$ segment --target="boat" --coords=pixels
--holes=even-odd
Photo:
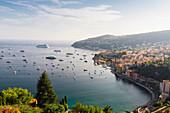
[[[20,50],[20,52],[25,52],[25,50]]]
[[[84,71],[89,71],[86,69],[84,69]]]
[[[69,57],[67,54],[66,57]]]
[[[73,79],[76,80],[76,77],[74,75]]]
[[[37,66],[37,70],[40,70],[40,66]]]
[[[83,62],[87,63],[89,61],[86,60]]]
[[[61,50],[54,50],[54,52],[61,52]]]
[[[89,77],[92,79],[95,77],[91,76]]]
[[[11,63],[11,61],[7,61],[7,63]]]
[[[65,53],[68,55],[73,55],[73,53]]]
[[[83,60],[81,57],[80,60]]]
[[[27,59],[23,59],[23,61],[27,62],[28,60]]]
[[[15,74],[13,75],[16,75],[16,71],[12,72]]]
[[[42,44],[44,45],[38,45],[35,47],[40,48],[48,48],[50,47],[46,44]]]
[[[47,56],[46,59],[49,59],[52,60],[57,58],[53,55],[49,56]]]
[[[64,61],[61,59],[59,59],[59,61]]]
[[[87,57],[87,55],[83,55],[83,57]]]

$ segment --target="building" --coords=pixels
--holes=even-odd
[[[164,81],[160,83],[160,91],[163,93],[165,93],[169,95],[170,93],[170,81],[168,80],[162,80]]]

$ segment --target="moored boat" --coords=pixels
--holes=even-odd
[[[49,59],[52,60],[57,58],[53,55],[49,56],[47,56],[46,59]]]

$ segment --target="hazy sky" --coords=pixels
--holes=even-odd
[[[49,40],[47,39],[56,40],[79,40],[92,37],[106,34],[121,35],[134,33],[138,33],[154,31],[165,30],[170,30],[170,0],[0,0],[0,39],[26,39]]]

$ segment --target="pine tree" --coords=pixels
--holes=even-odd
[[[38,106],[41,107],[45,107],[45,104],[49,104],[56,103],[56,100],[58,100],[58,98],[53,89],[53,86],[51,84],[51,80],[49,79],[47,74],[45,73],[47,72],[43,72],[42,75],[38,81],[37,87],[37,91],[36,98],[38,102]]]

